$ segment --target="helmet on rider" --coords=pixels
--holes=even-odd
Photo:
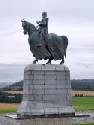
[[[47,16],[47,12],[42,12],[42,18],[46,18]]]

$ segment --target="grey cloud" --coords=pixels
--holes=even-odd
[[[0,82],[11,82],[18,81],[23,79],[23,72],[25,65],[20,65],[12,64],[8,65],[10,64],[0,64]]]
[[[45,10],[49,12],[49,16],[51,15],[52,17],[52,15],[57,18],[60,17],[60,18],[69,17],[87,18],[88,18],[89,21],[89,18],[93,18],[93,15],[92,17],[94,10],[94,1],[92,0],[65,0],[67,1],[63,0],[37,0],[39,1],[35,0],[14,0],[16,1],[11,0],[5,1],[7,0],[3,0],[2,2],[1,0],[0,9],[0,16],[2,17],[6,16],[4,17],[16,17],[14,16],[19,17],[20,15],[20,17],[24,16],[28,17],[27,16],[35,17],[33,16],[38,17],[36,16],[40,14],[40,12]]]
[[[67,35],[69,40],[69,45],[67,53],[67,57],[65,63],[67,65],[68,65],[72,73],[72,78],[77,76],[78,79],[82,76],[80,73],[83,69],[83,71],[88,73],[87,69],[83,65],[85,65],[86,62],[91,65],[94,61],[93,57],[94,51],[94,18],[93,14],[94,10],[94,0],[14,0],[16,1],[10,0],[0,0],[0,63],[10,63],[8,64],[15,63],[19,64],[23,63],[27,64],[28,63],[32,63],[33,59],[32,55],[29,50],[29,44],[28,46],[27,36],[24,36],[23,33],[20,20],[24,18],[33,23],[37,22],[35,21],[41,19],[41,13],[42,11],[46,11],[48,12],[49,22],[49,32],[54,32],[59,35]],[[10,68],[9,73],[5,74],[7,67],[4,68],[6,69],[2,69],[2,74],[0,78],[0,79],[4,80],[4,77],[6,77],[6,81],[8,80],[15,79],[13,74],[11,73],[18,75],[19,78],[22,78],[22,68],[20,71],[18,67],[16,71],[15,68]],[[94,70],[94,68],[90,68],[90,71]],[[86,77],[83,73],[83,78]],[[88,78],[92,78],[89,75]],[[84,64],[82,65],[78,65],[80,64]],[[18,74],[16,73],[19,72]]]

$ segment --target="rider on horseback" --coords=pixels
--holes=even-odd
[[[36,22],[38,25],[39,26],[38,30],[40,38],[41,43],[43,40],[46,42],[48,34],[48,23],[47,12],[42,12],[42,20],[40,21],[36,21]]]

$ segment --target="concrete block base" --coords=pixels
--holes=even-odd
[[[31,64],[26,67],[24,71],[24,80],[23,95],[23,99],[20,107],[17,112],[17,114],[18,118],[41,117],[47,117],[63,116],[73,116],[75,113],[73,108],[72,107],[71,88],[70,77],[70,73],[68,68],[64,65],[37,65]]]

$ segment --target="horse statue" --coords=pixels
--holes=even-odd
[[[66,51],[68,44],[68,40],[66,36],[59,36],[53,33],[49,33],[45,41],[43,38],[40,38],[40,35],[38,30],[34,25],[29,22],[25,20],[20,21],[22,22],[22,26],[24,31],[24,35],[27,34],[28,34],[28,41],[30,46],[30,50],[33,54],[34,58],[35,56],[35,61],[34,59],[33,64],[37,64],[35,63],[39,60],[43,60],[41,59],[47,60],[48,58],[48,60],[47,64],[51,64],[51,62],[53,59],[56,60],[63,60],[59,63],[61,64],[64,63],[64,57],[66,57]]]

